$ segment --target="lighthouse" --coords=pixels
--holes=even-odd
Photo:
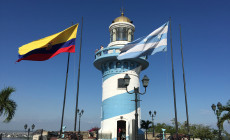
[[[134,87],[136,88],[140,86],[139,79],[140,72],[147,68],[149,64],[145,57],[121,60],[121,61],[117,60],[120,50],[124,45],[133,41],[135,28],[132,21],[127,17],[125,17],[123,11],[120,17],[115,18],[112,23],[109,27],[110,37],[110,42],[107,47],[103,48],[103,47],[95,53],[94,65],[97,69],[101,71],[102,75],[102,95],[101,118],[101,127],[99,131],[99,139],[103,140],[107,139],[119,140],[119,137],[123,137],[127,140],[134,140],[135,134],[135,101],[134,103],[135,95],[133,94],[128,94],[124,85],[124,81],[123,78],[127,73],[130,77],[130,83],[127,88],[129,92],[133,91]],[[140,123],[141,115],[140,102],[138,102],[138,127],[140,130]]]

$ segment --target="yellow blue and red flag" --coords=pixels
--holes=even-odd
[[[19,62],[22,60],[42,61],[47,60],[61,53],[66,52],[74,53],[75,51],[75,43],[78,26],[78,24],[76,24],[60,32],[44,38],[37,40],[27,44],[20,47],[18,51],[19,55],[19,59],[16,61]]]

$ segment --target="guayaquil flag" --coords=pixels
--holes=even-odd
[[[44,38],[37,40],[27,44],[20,47],[18,51],[19,55],[19,59],[16,61],[19,62],[22,60],[42,61],[47,60],[61,53],[65,52],[69,52],[74,53],[75,51],[75,43],[78,26],[78,24],[76,24],[60,32]]]
[[[144,56],[152,55],[158,52],[165,51],[167,50],[167,38],[168,26],[168,22],[162,25],[162,26],[155,30],[147,36],[140,38],[132,42],[127,44],[123,47],[122,46],[121,51],[117,58],[119,60],[127,59],[132,58],[136,58]]]

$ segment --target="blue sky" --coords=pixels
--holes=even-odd
[[[43,128],[47,130],[59,130],[60,128],[62,106],[64,89],[67,58],[67,53],[61,54],[47,61],[40,62],[32,61],[24,61],[14,64],[18,57],[17,51],[19,47],[34,40],[45,37],[63,30],[71,25],[72,22],[81,24],[81,17],[84,17],[82,56],[80,84],[79,108],[85,110],[82,120],[82,129],[87,130],[95,126],[100,127],[100,118],[102,85],[102,74],[93,66],[94,56],[94,51],[99,48],[101,44],[106,47],[109,43],[109,34],[108,27],[116,17],[120,16],[120,9],[123,1],[107,0],[102,0],[98,1],[92,0],[77,1],[47,0],[34,1],[28,0],[17,1],[9,0],[0,0],[0,16],[1,20],[0,25],[0,88],[7,86],[12,86],[16,88],[16,92],[10,97],[17,102],[18,106],[14,119],[8,124],[2,123],[3,117],[0,118],[0,130],[22,130],[25,123],[31,126],[34,122],[36,129]],[[230,33],[229,22],[230,2],[226,0],[218,1],[210,0],[196,1],[185,1],[181,0],[173,1],[167,0],[163,1],[149,0],[138,1],[136,0],[124,0],[125,15],[131,19],[136,28],[133,38],[137,38],[147,35],[167,21],[172,16],[172,31],[174,59],[178,121],[182,122],[186,120],[185,105],[183,89],[183,82],[181,62],[179,32],[179,23],[182,27],[182,32],[187,90],[189,107],[190,123],[200,123],[211,126],[215,128],[216,118],[211,109],[211,104],[219,102],[225,104],[230,98],[229,94],[230,88],[230,62],[229,48]],[[150,65],[148,69],[142,72],[141,79],[145,73],[150,79],[150,83],[146,94],[141,97],[142,119],[150,119],[148,112],[151,110],[157,110],[157,115],[155,119],[155,123],[160,122],[170,123],[174,115],[171,68],[171,60],[170,47],[167,53],[159,53],[149,58]],[[66,104],[66,109],[64,123],[67,127],[67,130],[73,130],[74,120],[74,115],[77,81],[77,77],[80,37],[80,29],[76,41],[76,54],[71,54],[69,77]],[[230,132],[229,124],[225,123],[225,128]]]

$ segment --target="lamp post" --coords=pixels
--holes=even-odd
[[[84,110],[82,108],[81,112],[78,108],[77,112],[79,116],[79,124],[78,137],[79,140],[81,139],[80,136],[81,138],[80,131],[80,121],[82,114],[83,116]]]
[[[27,124],[24,125],[25,133],[27,131],[28,132],[27,137],[28,140],[29,140],[30,127],[29,129],[28,126]],[[36,127],[35,126],[34,124],[31,126],[32,130]],[[25,129],[27,129],[28,127],[28,130]]]
[[[135,140],[138,140],[138,119],[137,106],[137,102],[141,100],[138,100],[137,95],[139,94],[144,95],[146,92],[146,87],[147,87],[149,82],[149,78],[145,75],[143,79],[142,80],[143,88],[144,86],[145,90],[144,93],[140,93],[139,91],[139,87],[135,88],[137,87],[134,87],[134,92],[129,92],[127,88],[130,82],[130,78],[131,79],[127,73],[124,78],[124,85],[126,88],[127,93],[131,94],[135,94],[135,100],[131,100],[134,101],[135,101]]]
[[[27,124],[24,125],[25,132],[26,132],[27,126]]]
[[[213,103],[211,107],[214,112],[214,113],[217,117],[217,121],[218,131],[219,131],[218,134],[218,139],[221,140],[221,134],[220,121],[219,123],[220,119],[220,116],[222,112],[221,108],[222,110],[222,105],[219,101],[217,104],[217,108],[216,110],[216,105],[214,104]]]
[[[32,133],[33,131],[33,130],[35,127],[34,123],[31,127],[32,127]]]
[[[150,110],[149,113],[150,117],[152,117],[152,121],[153,131],[153,138],[155,136],[154,127],[154,118],[156,115],[156,111],[153,112],[153,114]]]

